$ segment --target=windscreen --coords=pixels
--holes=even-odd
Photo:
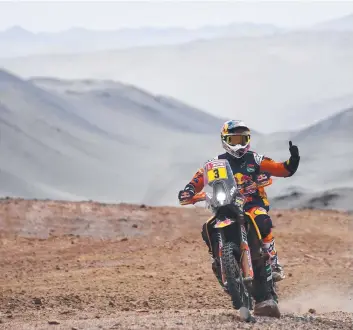
[[[231,203],[236,192],[237,188],[236,182],[234,178],[233,173],[230,166],[228,161],[224,159],[219,160],[213,160],[206,162],[203,168],[204,170],[204,190],[206,193],[206,206],[214,208]]]

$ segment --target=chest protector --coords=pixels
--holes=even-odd
[[[258,189],[258,177],[260,173],[260,164],[263,157],[249,150],[243,157],[239,158],[235,158],[227,153],[222,154],[217,157],[219,159],[227,159],[230,165],[235,177],[236,182],[240,189],[240,192],[246,197],[249,202],[255,199],[261,199]]]

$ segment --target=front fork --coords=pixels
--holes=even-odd
[[[240,240],[240,247],[241,255],[240,262],[243,273],[243,281],[246,282],[250,282],[253,280],[254,276],[253,266],[252,264],[251,255],[247,239],[247,232],[245,228],[244,224],[240,224]]]
[[[251,283],[254,278],[254,273],[250,251],[247,239],[247,231],[244,224],[240,224],[240,246],[241,256],[240,263],[243,275],[243,280],[244,284],[251,285]],[[262,237],[258,237],[260,245],[259,247],[260,257],[264,259],[265,264],[266,280],[268,284],[274,299],[278,302],[278,298],[276,293],[272,276],[272,272],[270,255],[262,249],[263,245]],[[222,249],[225,239],[224,234],[222,229],[218,233],[218,258],[220,267],[221,283],[219,283],[225,287],[227,286],[227,282],[225,274],[224,267],[222,260]]]
[[[222,257],[222,251],[224,239],[224,235],[222,229],[218,234],[218,254],[220,266],[221,279],[224,286],[228,285],[227,284],[223,262]]]
[[[247,232],[245,226],[242,224],[240,224],[240,250],[241,254],[240,259],[240,264],[242,272],[243,282],[247,283],[252,281],[254,277],[254,272],[251,257],[251,255],[247,239]],[[222,260],[222,250],[224,239],[224,235],[222,230],[218,234],[218,255],[220,264],[220,268],[222,281],[225,286],[227,283],[224,270],[224,266]]]

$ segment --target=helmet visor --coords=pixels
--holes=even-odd
[[[232,146],[239,145],[245,146],[250,140],[250,135],[244,135],[241,134],[237,135],[227,135],[225,138],[226,143]]]

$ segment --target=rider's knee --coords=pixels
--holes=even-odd
[[[271,218],[266,214],[261,214],[256,216],[255,220],[260,232],[261,236],[264,238],[268,236],[272,233],[272,230],[273,226]]]

